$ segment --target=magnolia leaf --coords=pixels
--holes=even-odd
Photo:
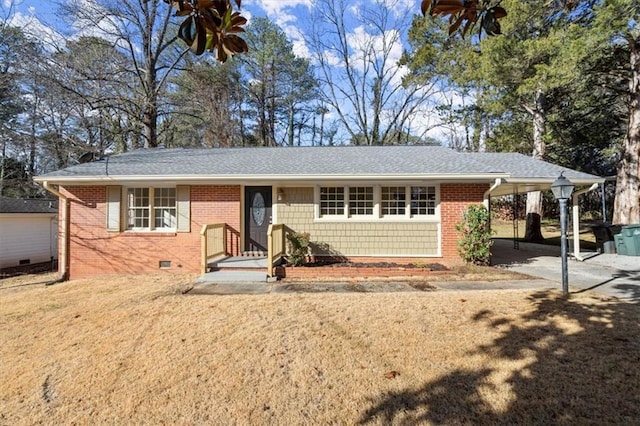
[[[449,35],[453,34],[461,25],[465,20],[466,18],[469,22],[470,21],[472,20],[468,19],[466,14],[461,14],[458,18],[455,23],[451,24],[449,28]],[[456,16],[457,15],[452,15],[452,17]]]
[[[249,51],[246,43],[240,38],[232,34],[245,32],[242,26],[248,22],[239,12],[235,12],[230,0],[164,0],[176,9],[176,16],[186,16],[185,21],[179,26],[178,37],[183,40],[196,55],[200,55],[205,51],[217,51],[216,58],[223,63],[228,57],[236,53]],[[241,0],[234,0],[237,8],[241,8]]]
[[[425,16],[427,15],[427,11],[429,11],[429,14],[431,14],[430,11],[432,4],[432,0],[423,0],[421,4],[421,11],[424,17]]]
[[[481,17],[481,22],[480,33],[484,30],[487,35],[494,35],[501,34],[501,29],[498,19],[505,17],[507,13],[503,7],[497,6],[490,7],[491,4],[499,4],[500,0],[423,0],[421,3],[421,10],[424,16],[428,14],[435,18],[449,16],[449,33],[450,37],[462,27],[462,37],[464,38],[468,31],[472,29]]]
[[[207,32],[206,44],[205,49],[208,51],[213,52],[218,42],[218,38],[217,33],[213,32]]]
[[[499,19],[504,17],[507,16],[507,12],[506,11],[503,7],[497,6],[498,7],[494,7],[488,10],[488,13],[492,13],[496,19]]]
[[[431,16],[443,15],[443,16],[463,11],[466,9],[464,0],[438,0],[434,5],[431,12]]]
[[[198,0],[197,5],[197,9],[200,11],[202,11],[210,9],[214,7],[214,1],[212,0]]]
[[[228,56],[223,47],[222,43],[219,42],[216,47],[216,60],[223,63],[227,61]]]
[[[239,12],[235,12],[232,16],[231,21],[234,27],[235,26],[239,26],[243,25],[247,23],[247,19],[242,16],[241,16]]]
[[[209,32],[219,32],[222,22],[215,9],[208,9],[202,13],[204,21],[205,26]]]
[[[231,34],[227,35],[223,41],[223,45],[228,48],[231,52],[236,53],[244,53],[248,52],[248,46],[244,40],[236,35]]]
[[[191,45],[195,37],[195,29],[194,20],[195,20],[193,16],[189,16],[180,26],[178,33],[179,38],[183,40],[187,45]]]
[[[464,27],[462,33],[462,37],[464,38],[469,29],[473,28],[475,25],[477,21],[477,17],[476,19],[467,21],[467,22]]]
[[[481,26],[489,36],[501,34],[501,30],[500,25],[492,12],[491,14],[489,10],[483,17],[481,24]]]
[[[227,9],[222,17],[223,24],[222,25],[222,29],[225,31],[232,26],[232,9],[230,8],[228,9]]]
[[[182,23],[179,29],[179,36],[197,56],[203,53],[206,43],[206,30],[204,27],[195,16],[190,16]]]

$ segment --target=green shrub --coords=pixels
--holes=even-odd
[[[294,232],[292,233],[287,233],[286,237],[288,242],[288,249],[287,264],[295,266],[305,265],[309,249],[310,235],[309,233],[298,233]]]
[[[462,221],[456,225],[456,229],[462,238],[458,241],[458,252],[465,262],[480,265],[490,265],[491,254],[490,250],[492,245],[491,233],[489,230],[489,211],[482,205],[470,205],[463,215]]]

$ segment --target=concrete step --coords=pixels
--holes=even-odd
[[[267,256],[267,252],[265,251],[243,251],[241,254],[242,257],[265,257]]]
[[[266,273],[267,263],[267,259],[264,257],[227,257],[208,263],[208,265],[211,270],[222,270],[241,269],[245,270],[250,269],[263,269]]]
[[[265,271],[251,270],[218,270],[220,271],[209,272],[201,276],[197,281],[199,283],[247,283],[253,282],[258,283],[263,283],[267,282],[267,275]]]

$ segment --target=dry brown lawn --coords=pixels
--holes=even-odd
[[[557,292],[496,291],[317,294],[271,294],[252,296],[203,296],[183,295],[194,277],[161,275],[148,277],[124,277],[72,281],[47,287],[31,283],[51,278],[44,276],[0,280],[0,424],[417,424],[503,424],[526,423],[551,424],[633,424],[640,418],[640,306],[584,293],[565,300]]]
[[[559,245],[560,233],[561,233],[558,219],[550,221],[543,221],[541,228],[542,234],[548,244],[554,244]],[[513,221],[497,220],[493,220],[491,226],[494,238],[503,238],[512,239],[514,234],[513,225]],[[583,246],[592,247],[596,241],[595,236],[591,228],[592,222],[586,221],[580,221],[580,241]],[[526,232],[526,220],[518,220],[518,233],[519,239],[523,239]],[[573,229],[570,225],[568,231],[568,237],[572,238]]]

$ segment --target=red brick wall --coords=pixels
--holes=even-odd
[[[200,269],[200,231],[203,224],[220,223],[227,223],[229,228],[227,246],[231,254],[239,254],[240,218],[240,186],[191,186],[191,231],[187,233],[125,232],[106,232],[106,188],[101,186],[61,187],[61,192],[69,197],[71,222],[70,229],[70,278],[74,279],[91,276],[116,274],[152,273],[161,271],[159,261],[171,261],[171,267],[162,271],[198,273]]]
[[[455,229],[455,225],[459,223],[465,210],[472,204],[482,204],[484,192],[489,189],[489,184],[442,184],[440,188],[440,209],[442,232],[442,255],[444,259],[456,261],[460,260],[457,250],[458,233]]]

